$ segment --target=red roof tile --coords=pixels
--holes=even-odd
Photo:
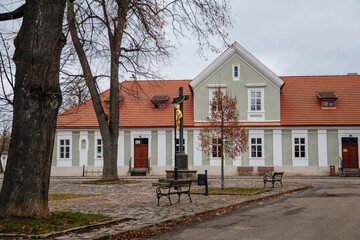
[[[332,76],[294,76],[280,77],[285,83],[282,89],[281,96],[281,125],[286,126],[316,126],[320,125],[324,126],[345,125],[360,125],[360,75],[336,75]],[[315,94],[322,91],[334,92],[338,98],[336,101],[336,108],[322,108],[318,96]]]
[[[193,97],[189,84],[192,80],[157,80],[155,81],[126,81],[120,84],[121,93],[120,94],[125,96],[120,103],[120,128],[133,127],[170,127],[174,126],[174,109],[171,103],[172,99],[178,96],[178,91],[179,87],[183,87],[184,95],[190,95],[190,99],[184,102],[184,126],[194,126]],[[90,99],[82,104],[63,113],[58,116],[57,128],[98,128],[98,124],[94,109],[93,110],[92,100]],[[152,95],[159,95],[162,94],[167,94],[171,97],[164,104],[164,109],[154,109],[151,99]],[[108,111],[107,107],[104,101],[109,95],[109,90],[101,93],[101,97],[105,111]]]

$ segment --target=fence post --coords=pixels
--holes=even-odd
[[[83,165],[83,173],[82,175],[84,178],[85,174],[85,165]]]
[[[205,195],[208,196],[208,183],[207,170],[205,170]]]

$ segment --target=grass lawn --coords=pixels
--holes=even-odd
[[[232,187],[228,187],[223,190],[220,188],[209,188],[208,190],[209,194],[252,194],[260,192],[266,190],[263,188],[242,188]],[[205,193],[205,188],[203,188],[201,189],[193,190],[190,192],[195,193]]]
[[[141,181],[135,180],[130,180],[118,179],[116,180],[111,180],[107,181],[97,180],[83,181],[82,184],[91,184],[98,185],[115,184],[127,184],[134,183],[138,183]]]
[[[56,232],[68,229],[102,222],[111,220],[111,217],[105,216],[98,214],[88,214],[69,212],[53,212],[51,217],[47,219],[41,220],[22,218],[0,218],[0,232],[3,233],[26,234],[45,234],[53,232]]]

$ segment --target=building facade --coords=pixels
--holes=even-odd
[[[224,93],[236,98],[242,126],[246,128],[249,135],[249,149],[235,160],[226,158],[225,163],[225,175],[237,175],[237,166],[254,166],[255,172],[257,166],[273,166],[276,171],[284,171],[289,175],[328,175],[330,166],[359,169],[360,107],[360,75],[328,76],[291,76],[279,77],[236,42],[195,78],[191,80],[126,81],[120,84],[121,97],[120,106],[120,127],[118,151],[118,175],[127,175],[130,168],[149,168],[149,175],[165,175],[165,170],[174,169],[174,155],[179,149],[179,139],[175,140],[174,123],[174,109],[171,102],[178,94],[179,87],[183,87],[184,93],[191,98],[184,102],[184,150],[188,155],[189,170],[207,171],[212,175],[220,175],[220,158],[206,155],[201,151],[199,137],[201,127],[209,113],[209,104],[216,89],[221,88]],[[84,167],[88,171],[102,169],[103,162],[101,137],[92,103],[88,101],[59,115],[52,164],[52,175],[81,175]],[[108,90],[101,94],[105,110],[107,110],[106,98],[110,95]]]

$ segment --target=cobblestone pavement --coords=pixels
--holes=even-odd
[[[87,213],[98,213],[114,217],[125,218],[130,218],[130,221],[125,222],[106,227],[95,229],[88,232],[67,235],[55,238],[58,239],[94,239],[144,227],[153,225],[181,217],[193,216],[198,213],[204,212],[221,208],[251,200],[299,188],[306,185],[285,178],[283,181],[284,187],[278,187],[272,188],[268,185],[270,191],[255,195],[211,195],[207,196],[192,194],[192,204],[186,195],[181,196],[181,202],[177,203],[177,196],[172,196],[173,205],[170,206],[167,198],[163,197],[160,201],[160,206],[157,206],[157,200],[155,191],[156,187],[151,184],[157,182],[157,178],[137,178],[138,183],[107,185],[98,185],[82,184],[82,182],[90,179],[82,178],[67,178],[51,177],[50,193],[94,194],[95,196],[83,198],[54,201],[49,202],[50,211],[69,211]],[[263,187],[262,177],[234,177],[225,180],[225,187]],[[209,178],[209,187],[220,187],[220,178]],[[191,189],[205,188],[194,185]]]

